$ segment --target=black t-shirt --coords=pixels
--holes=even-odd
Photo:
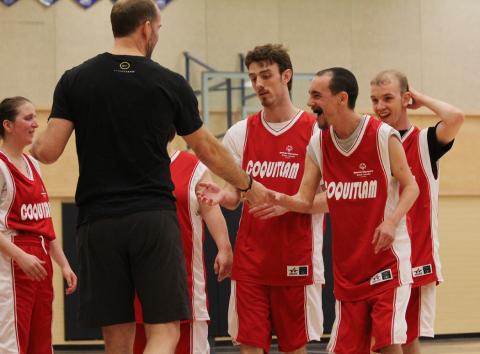
[[[444,145],[438,141],[436,133],[436,129],[440,121],[434,126],[428,128],[427,133],[427,138],[429,151],[430,161],[432,169],[435,179],[439,178],[438,177],[438,160],[453,147],[454,140]],[[409,130],[400,130],[399,132],[402,137]]]
[[[197,100],[191,88],[183,77],[165,68],[145,57],[118,55],[103,53],[64,73],[55,90],[51,118],[60,118],[72,121],[74,125],[79,166],[79,176],[76,193],[76,202],[79,208],[79,223],[106,217],[129,214],[137,211],[157,209],[176,209],[169,167],[170,160],[166,148],[169,129],[173,123],[179,135],[188,135],[200,128],[202,124],[199,114]]]

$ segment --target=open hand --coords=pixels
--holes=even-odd
[[[212,182],[201,182],[197,184],[197,189],[196,193],[198,200],[202,203],[210,206],[219,205],[223,200],[225,196],[225,192],[219,186]]]

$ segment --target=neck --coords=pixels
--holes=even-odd
[[[334,131],[338,138],[345,139],[352,135],[355,130],[361,121],[361,116],[353,111],[349,111],[344,114],[338,115],[336,120],[336,124],[332,124]]]
[[[1,150],[9,157],[15,159],[21,158],[22,156],[24,147],[13,143],[8,141],[9,140],[3,140],[3,142],[1,146]]]
[[[399,119],[393,124],[393,128],[394,128],[398,131],[404,130],[408,130],[411,126],[411,122],[409,120],[408,115],[406,110],[403,112],[402,113],[400,119]]]
[[[136,40],[129,36],[127,37],[115,38],[114,45],[110,53],[116,55],[121,55],[142,56],[146,56],[145,50],[141,44]]]
[[[167,148],[167,152],[170,158],[171,156],[172,158],[172,156],[177,150],[174,148],[173,148],[171,143],[168,143]]]
[[[290,100],[288,100],[283,104],[281,104],[270,107],[264,107],[264,119],[268,122],[275,123],[279,123],[287,121],[293,118],[298,113],[299,109],[294,106]]]

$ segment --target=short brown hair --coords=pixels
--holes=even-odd
[[[329,89],[333,95],[335,95],[343,91],[347,93],[348,97],[348,107],[352,110],[354,110],[359,91],[358,87],[358,83],[353,73],[347,69],[342,67],[331,67],[333,68],[324,69],[316,73],[316,76],[320,77],[326,75],[330,75],[331,79],[329,83]]]
[[[398,80],[401,94],[403,94],[408,91],[409,87],[408,80],[405,74],[399,71],[395,70],[384,70],[379,73],[371,80],[370,85],[380,86],[391,82],[392,76]]]
[[[289,68],[293,73],[293,69],[289,54],[287,49],[280,44],[265,44],[267,45],[257,46],[252,50],[248,52],[245,61],[245,65],[247,68],[254,62],[267,62],[270,64],[275,63],[278,65],[280,73],[282,73]],[[292,88],[292,78],[288,83],[288,88],[290,92]]]
[[[5,130],[4,132],[3,121],[8,120],[14,122],[18,113],[18,108],[26,103],[31,103],[31,101],[24,97],[20,96],[11,97],[7,98],[0,102],[0,137],[4,139]]]
[[[151,0],[119,0],[113,5],[110,17],[113,34],[115,38],[128,36],[132,33],[141,25],[147,21],[154,21],[157,16],[157,11],[156,4]]]

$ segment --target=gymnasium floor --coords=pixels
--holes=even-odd
[[[422,354],[480,354],[480,338],[473,338],[471,339],[445,339],[427,340],[422,343]],[[239,348],[225,345],[217,345],[211,353],[226,354],[234,354],[239,353]],[[308,353],[315,354],[323,354],[328,352],[325,350],[326,343],[313,343],[308,346]],[[59,351],[55,350],[55,354],[103,354],[103,351],[93,350],[73,351],[75,350],[63,350]],[[270,351],[273,354],[279,353],[275,344]]]

